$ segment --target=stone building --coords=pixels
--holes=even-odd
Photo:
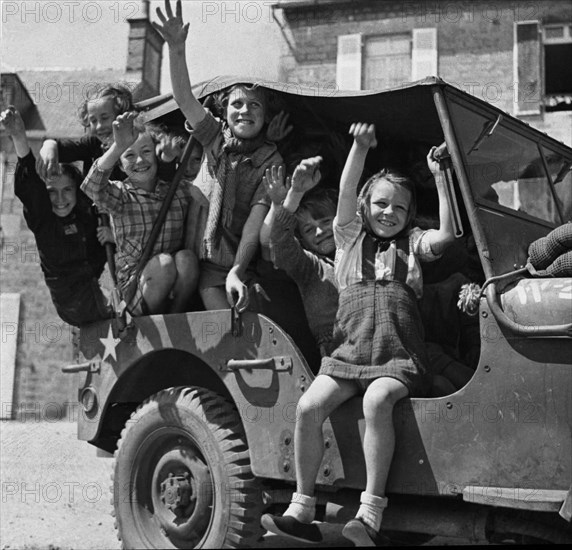
[[[273,7],[284,41],[280,65],[281,79],[290,82],[302,82],[319,87],[352,89],[387,88],[434,75],[501,108],[567,144],[572,145],[572,7],[569,0],[549,0],[540,2],[437,0],[397,1],[387,0],[276,0]]]

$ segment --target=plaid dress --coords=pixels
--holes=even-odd
[[[116,259],[117,277],[120,288],[124,294],[131,285],[138,263],[169,188],[169,182],[158,181],[153,192],[149,192],[130,183],[129,178],[122,182],[109,180],[110,172],[101,170],[96,161],[80,187],[94,202],[100,210],[111,215],[117,248]],[[179,185],[153,248],[151,256],[161,253],[175,253],[183,248],[185,232],[185,224],[191,198],[191,183],[183,178]]]
[[[421,272],[417,256],[430,260],[438,258],[428,249],[423,251],[423,231],[416,228],[403,238],[391,241],[381,241],[373,238],[363,231],[360,217],[344,227],[334,226],[337,247],[336,260],[336,279],[340,290],[339,303],[334,330],[333,351],[331,355],[323,358],[319,373],[345,379],[373,380],[383,376],[397,379],[407,387],[411,396],[425,394],[429,386],[429,381],[422,323],[417,303],[422,287]]]

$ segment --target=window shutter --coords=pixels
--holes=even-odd
[[[541,63],[541,45],[538,21],[515,22],[514,39],[514,72],[516,107],[516,114],[523,114],[528,113],[532,114],[539,113],[542,96]]]
[[[339,89],[344,90],[360,90],[362,82],[362,39],[361,34],[351,34],[338,36],[337,62],[336,65],[336,82]]]
[[[437,28],[424,28],[420,29],[413,29],[412,34],[413,43],[412,50],[412,73],[411,78],[414,82],[428,76],[438,76],[438,70],[437,33]]]

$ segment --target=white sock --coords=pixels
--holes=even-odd
[[[291,516],[303,523],[312,523],[315,516],[315,511],[316,499],[317,498],[294,492],[288,508],[284,514],[284,516]]]
[[[373,528],[376,532],[380,530],[383,512],[383,510],[387,507],[388,499],[384,497],[379,497],[362,491],[360,498],[360,506],[355,518],[361,518],[363,522]]]

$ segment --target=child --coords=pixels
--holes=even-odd
[[[36,173],[34,156],[29,147],[22,118],[16,109],[11,106],[0,115],[0,121],[11,137],[18,157],[15,179],[15,193],[24,205],[24,215],[27,225],[34,234],[40,257],[41,267],[55,307],[62,320],[76,327],[110,317],[111,312],[98,282],[106,261],[104,242],[113,242],[111,235],[98,225],[97,214],[87,197],[79,190],[81,175],[74,166],[65,164],[58,167],[58,174],[44,183]]]
[[[183,25],[181,2],[177,0],[175,16],[172,11],[170,1],[165,1],[166,17],[159,8],[157,13],[162,25],[153,23],[168,44],[173,90],[174,96],[193,131],[195,138],[203,145],[206,159],[197,178],[197,186],[204,186],[210,205],[200,253],[201,267],[199,290],[206,309],[224,309],[234,304],[239,312],[248,306],[248,293],[245,281],[250,276],[249,268],[258,251],[260,229],[270,206],[262,180],[266,167],[283,162],[275,144],[266,140],[265,129],[269,116],[267,99],[261,88],[236,85],[224,96],[226,125],[216,118],[193,96],[186,63],[185,44],[189,24]]]
[[[190,183],[181,180],[153,249],[153,256],[138,274],[139,261],[149,235],[161,208],[169,184],[157,179],[156,143],[141,123],[134,125],[135,113],[123,113],[113,123],[114,141],[102,157],[95,162],[82,185],[82,189],[100,209],[111,214],[114,227],[117,246],[117,277],[124,299],[133,315],[167,312],[173,313],[185,311],[186,305],[196,286],[198,275],[197,257],[189,250],[181,250],[184,238],[184,225],[190,201]],[[109,174],[119,160],[127,176],[124,182],[109,181]]]
[[[335,248],[332,227],[336,206],[330,190],[315,188],[310,194],[306,194],[317,185],[321,177],[319,167],[322,157],[313,157],[302,161],[294,171],[289,190],[284,183],[284,166],[267,168],[264,183],[272,203],[260,233],[263,258],[272,260],[276,268],[284,270],[296,283],[301,295],[309,326],[323,356],[331,351],[332,332],[338,301],[338,292],[335,284],[333,259]]]
[[[365,423],[364,443],[367,483],[356,518],[347,523],[342,534],[357,546],[374,546],[389,542],[380,530],[383,509],[387,506],[385,487],[394,449],[393,410],[395,403],[409,395],[421,395],[427,391],[425,356],[421,321],[416,302],[423,288],[419,260],[433,260],[453,238],[444,186],[432,148],[428,156],[428,164],[435,178],[439,197],[440,229],[424,231],[410,227],[415,214],[414,188],[411,180],[384,169],[366,182],[358,200],[356,193],[368,150],[377,146],[374,125],[358,123],[351,126],[354,141],[342,174],[340,196],[334,228],[337,249],[335,271],[340,295],[334,338],[335,349],[331,356],[323,358],[320,373],[300,399],[295,432],[295,456],[297,487],[290,505],[282,517],[263,515],[262,524],[267,530],[307,542],[319,540],[316,527],[312,523],[315,513],[314,485],[323,454],[322,424],[332,411],[353,396],[362,394]]]
[[[57,174],[59,162],[68,162],[83,161],[83,175],[86,176],[95,160],[103,155],[106,149],[110,146],[113,139],[112,123],[119,114],[135,110],[132,95],[128,88],[120,85],[106,85],[105,87],[90,90],[86,99],[79,110],[79,115],[82,125],[88,130],[89,134],[77,140],[66,139],[62,140],[49,139],[44,141],[38,157],[36,168],[40,177],[44,178]],[[112,179],[124,179],[125,175],[117,167],[112,174]]]

